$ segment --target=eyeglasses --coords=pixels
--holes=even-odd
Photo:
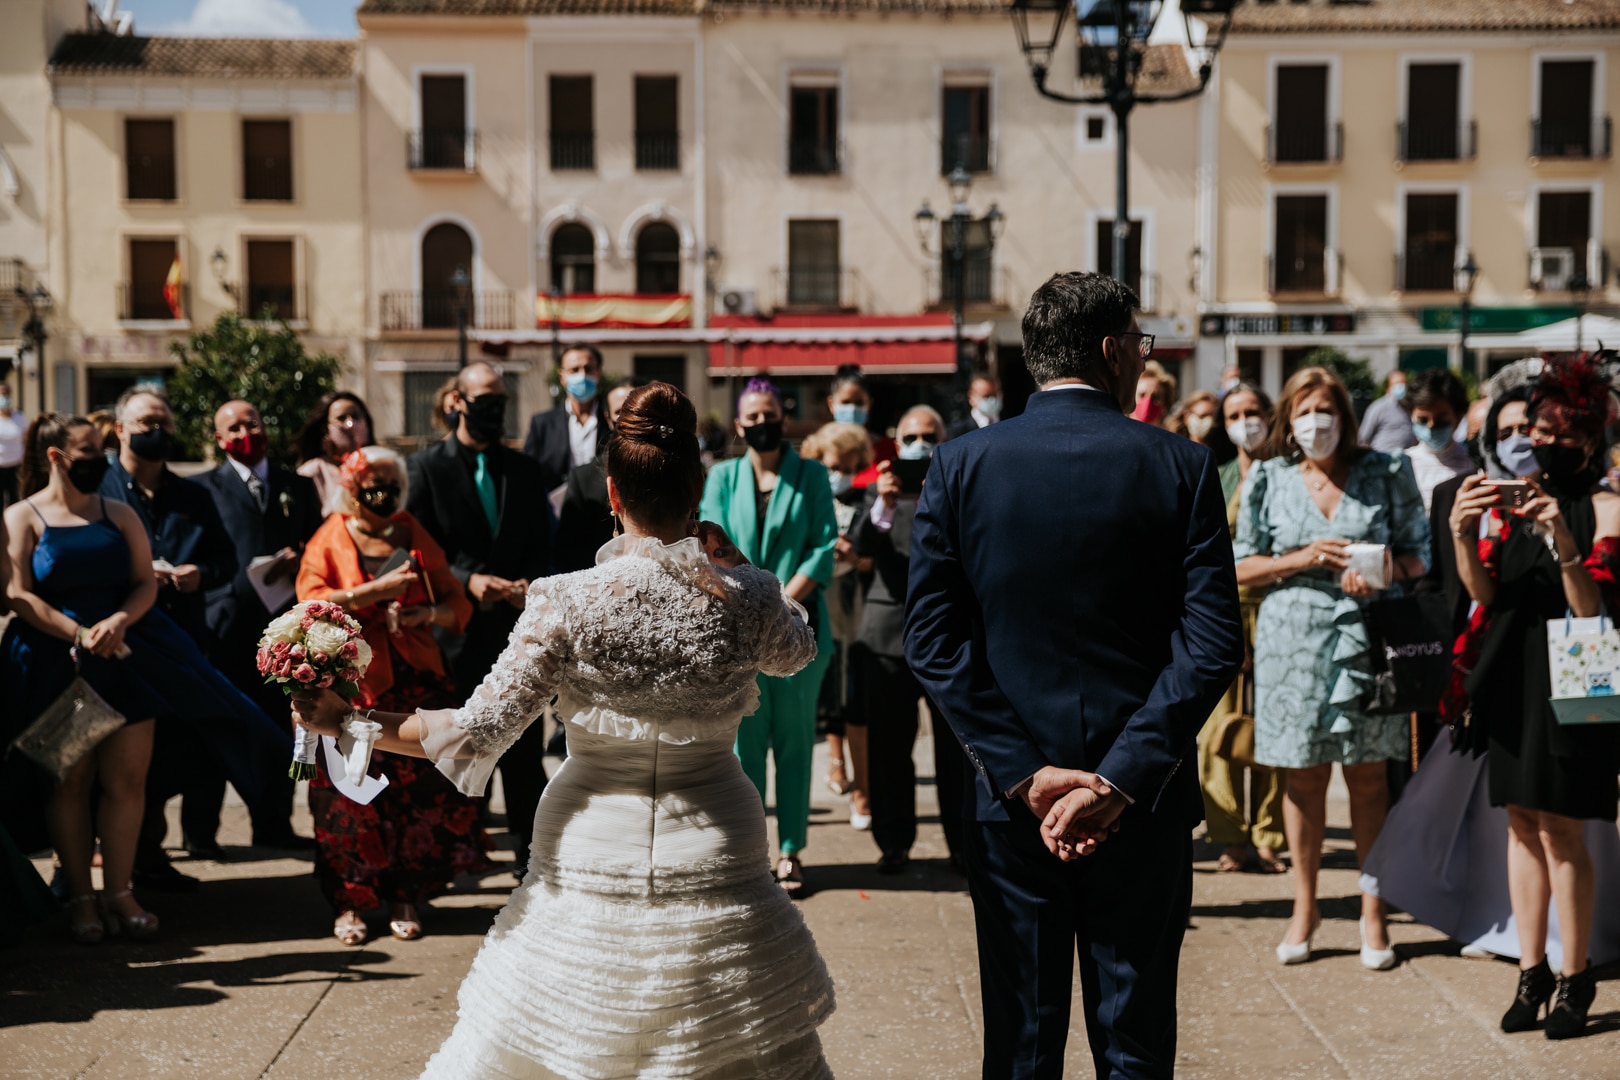
[[[1527,421],[1518,425],[1499,428],[1496,441],[1501,442],[1515,435],[1519,435],[1527,437],[1532,433],[1533,425]]]
[[[1124,332],[1113,336],[1118,337],[1136,336],[1140,339],[1138,349],[1140,358],[1146,359],[1151,357],[1155,342],[1155,334],[1136,332]]]
[[[916,442],[921,441],[929,444],[933,444],[937,441],[933,435],[918,434],[914,433],[901,436],[899,441],[904,445],[910,445]]]

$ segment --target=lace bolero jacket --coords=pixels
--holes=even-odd
[[[528,592],[526,606],[501,657],[465,705],[455,710],[421,711],[423,748],[438,768],[465,794],[481,795],[497,761],[556,696],[559,717],[595,733],[625,738],[687,742],[726,734],[759,704],[756,675],[785,676],[797,672],[817,655],[805,609],[788,597],[775,576],[758,567],[719,568],[709,562],[697,538],[670,545],[645,537],[620,537],[601,548],[594,569],[534,581]]]

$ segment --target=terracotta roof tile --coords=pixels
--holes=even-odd
[[[1546,31],[1620,28],[1620,0],[1267,0],[1242,0],[1234,14],[1233,33],[1371,32],[1382,33],[1482,31]]]
[[[355,42],[351,40],[194,38],[121,36],[108,33],[79,33],[67,35],[59,44],[48,66],[52,74],[75,75],[136,74],[162,76],[194,76],[309,79],[346,79],[354,74]]]
[[[1158,94],[1177,93],[1199,87],[1199,77],[1188,65],[1186,51],[1179,45],[1173,44],[1149,45],[1144,53],[1143,64],[1136,83],[1137,90]],[[1102,80],[1098,78],[1082,78],[1082,83],[1088,90],[1100,87]]]

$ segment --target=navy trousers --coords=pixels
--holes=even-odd
[[[1064,1050],[1070,1023],[1074,958],[1078,954],[1088,1038],[1097,1077],[1112,1080],[1172,1077],[1176,1044],[1176,994],[1179,954],[1192,903],[1191,832],[1184,815],[1127,808],[1120,828],[1093,855],[1065,864],[1045,850],[1034,817],[1020,804],[1010,807],[1013,821],[969,823],[967,867],[975,914],[986,1029],[983,1080],[1056,1080],[1063,1075]]]

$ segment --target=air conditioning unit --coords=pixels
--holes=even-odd
[[[751,317],[759,314],[756,289],[725,287],[720,290],[720,306],[726,314]]]
[[[1550,291],[1563,291],[1568,289],[1575,276],[1576,266],[1576,252],[1573,248],[1562,247],[1558,248],[1532,248],[1530,255],[1530,277],[1533,288]]]

